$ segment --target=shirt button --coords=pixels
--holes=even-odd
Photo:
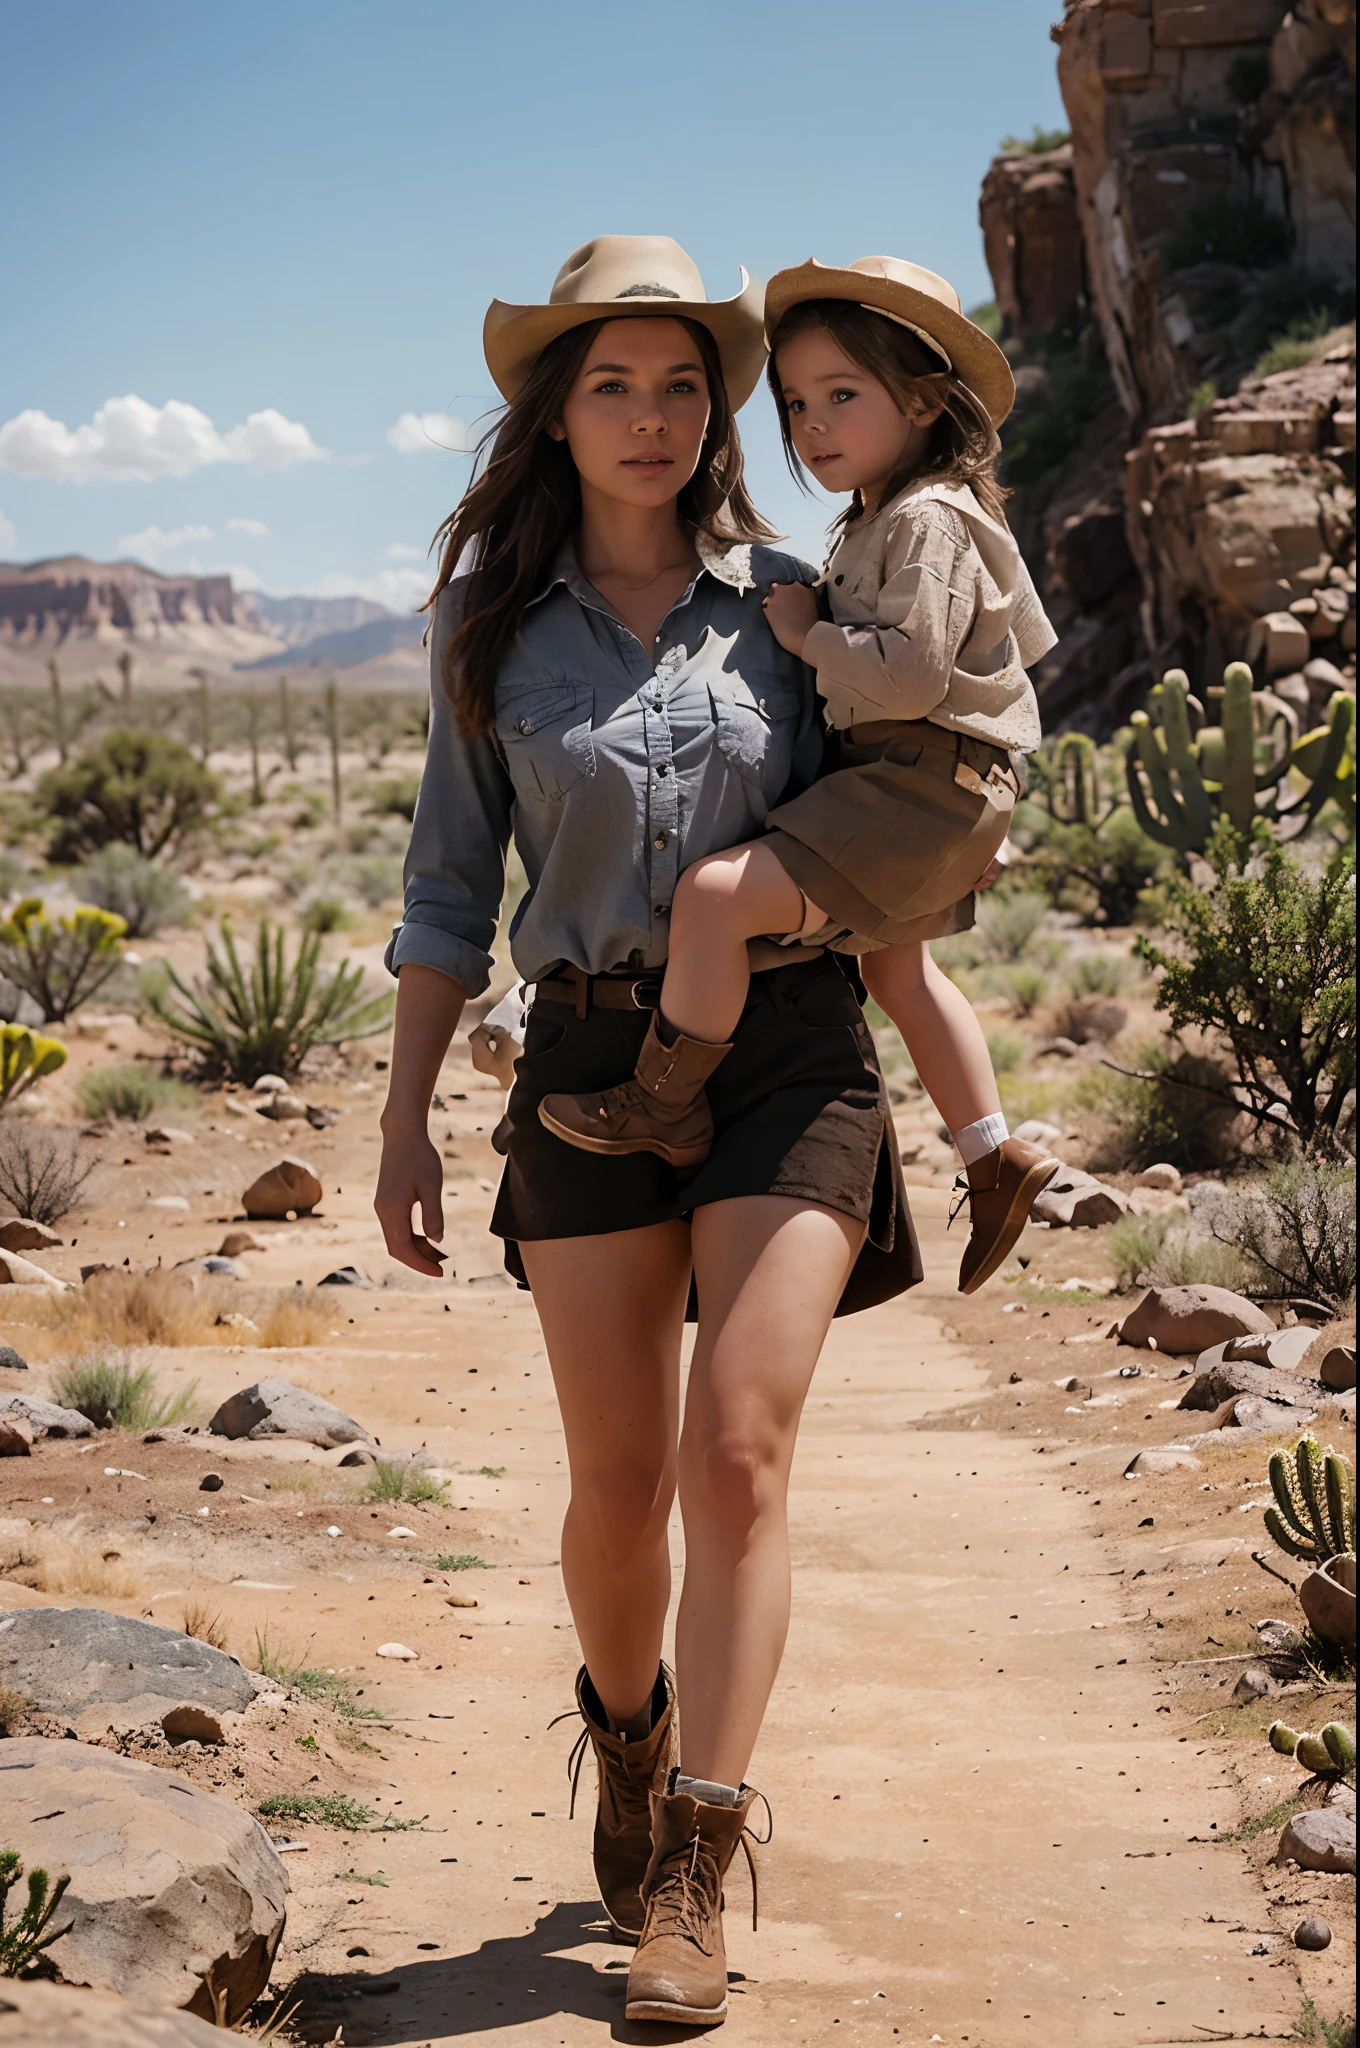
[[[668,834],[663,831],[657,834],[653,842],[655,849],[659,850],[663,850],[666,846],[668,842]]]
[[[517,730],[523,735],[529,734],[531,730],[530,720],[522,719],[518,724]]]
[[[669,916],[670,906],[662,904],[654,905],[654,915],[658,918],[665,918]]]
[[[658,777],[665,777],[668,772],[668,765],[663,762],[656,766],[655,772]]]

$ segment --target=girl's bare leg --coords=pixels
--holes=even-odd
[[[691,1228],[701,1319],[690,1373],[680,1451],[680,1496],[686,1536],[686,1568],[677,1623],[676,1660],[682,1711],[682,1769],[689,1775],[738,1787],[748,1766],[782,1656],[789,1618],[790,1582],[786,1508],[788,1479],[804,1399],[833,1313],[863,1237],[863,1225],[819,1206],[774,1195],[717,1202],[696,1211]]]
[[[861,956],[860,965],[866,987],[899,1030],[924,1088],[951,1132],[958,1132],[979,1120],[1000,1112],[1000,1100],[986,1039],[971,1004],[934,962],[926,942],[910,942]]]
[[[807,911],[803,895],[770,850],[758,842],[708,856],[685,871],[672,902],[669,957],[661,993],[661,1012],[667,1024],[684,1036],[717,1044],[729,1039],[743,1010],[749,983],[747,940],[771,933],[783,934],[801,928]]]
[[[563,1423],[571,1477],[571,1496],[562,1533],[563,1579],[586,1666],[600,1699],[616,1726],[635,1722],[646,1710],[656,1679],[672,1582],[667,1527],[676,1484],[680,1345],[690,1274],[689,1230],[676,1222],[599,1236],[522,1243],[521,1251],[545,1338]]]

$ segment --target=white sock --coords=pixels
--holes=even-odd
[[[971,1123],[951,1136],[965,1166],[976,1163],[998,1148],[1009,1136],[1007,1121],[1003,1113],[997,1112]]]
[[[742,1789],[688,1776],[678,1770],[674,1774],[672,1790],[674,1794],[691,1796],[706,1804],[734,1808],[742,1803]]]

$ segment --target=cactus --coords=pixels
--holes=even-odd
[[[116,914],[88,905],[78,905],[70,914],[50,919],[39,896],[24,898],[0,924],[0,972],[39,1004],[46,1022],[61,1022],[93,995],[116,970],[122,958],[126,921]]]
[[[1279,1508],[1267,1508],[1264,1519],[1268,1534],[1286,1553],[1316,1567],[1355,1549],[1356,1523],[1354,1472],[1349,1460],[1329,1447],[1324,1456],[1314,1437],[1304,1436],[1297,1445],[1292,1466],[1283,1451],[1274,1453],[1269,1462],[1269,1478]]]
[[[1239,834],[1248,835],[1258,817],[1288,828],[1288,837],[1308,827],[1329,798],[1334,798],[1354,829],[1355,801],[1354,700],[1340,691],[1333,696],[1326,726],[1295,741],[1292,712],[1268,691],[1254,691],[1251,670],[1240,661],[1225,668],[1222,690],[1208,692],[1211,701],[1220,700],[1220,725],[1199,724],[1200,710],[1183,671],[1171,670],[1149,694],[1147,710],[1134,713],[1125,763],[1130,799],[1138,824],[1149,837],[1184,854],[1205,849],[1219,816],[1226,816]],[[1291,769],[1306,780],[1307,787],[1290,802],[1282,794]]]
[[[1268,1732],[1268,1739],[1273,1750],[1280,1755],[1289,1756],[1295,1754],[1299,1738],[1298,1733],[1281,1721],[1273,1722]]]
[[[0,1853],[0,1976],[14,1977],[29,1972],[38,1957],[67,1931],[67,1926],[52,1928],[51,1923],[71,1880],[69,1874],[62,1873],[53,1883],[44,1869],[36,1868],[28,1874],[27,1901],[22,1911],[13,1917],[6,1917],[9,1893],[24,1875],[24,1866],[17,1851],[6,1849]]]
[[[1094,742],[1085,734],[1067,733],[1058,738],[1046,751],[1041,768],[1048,808],[1054,819],[1063,824],[1078,824],[1094,830],[1114,807],[1112,803],[1101,804],[1100,756]]]
[[[36,1035],[25,1026],[10,1022],[0,1027],[0,1110],[42,1078],[64,1065],[68,1056],[65,1046],[55,1039]]]
[[[1337,1768],[1328,1748],[1319,1735],[1301,1732],[1295,1750],[1295,1760],[1312,1775],[1326,1775],[1335,1772]]]
[[[1320,1729],[1320,1738],[1331,1758],[1331,1768],[1348,1775],[1356,1769],[1356,1752],[1354,1734],[1339,1722],[1333,1722]]]
[[[1345,1776],[1355,1769],[1356,1755],[1353,1733],[1339,1722],[1330,1723],[1317,1734],[1295,1731],[1277,1720],[1267,1732],[1272,1750],[1283,1756],[1295,1756],[1300,1765],[1315,1776]]]

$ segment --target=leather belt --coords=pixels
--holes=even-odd
[[[640,975],[622,974],[591,976],[569,965],[558,976],[539,980],[535,986],[535,998],[573,1005],[578,1018],[585,1018],[591,1006],[608,1009],[650,1012],[659,1008],[663,970],[657,969]]]

